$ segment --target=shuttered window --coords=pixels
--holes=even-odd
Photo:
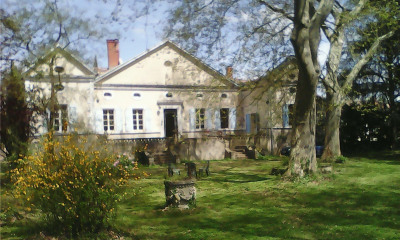
[[[57,111],[55,111],[54,122],[54,131],[59,132],[66,132],[68,127],[68,118],[67,105],[59,105]]]
[[[195,125],[196,129],[204,129],[205,127],[205,109],[203,108],[199,108],[201,109],[196,109],[196,114]]]
[[[229,108],[224,108],[220,109],[220,128],[222,129],[229,128]]]
[[[115,126],[114,123],[114,109],[103,109],[103,123],[104,131],[114,131]]]
[[[143,130],[143,110],[141,109],[134,109],[132,110],[133,118],[133,130]]]

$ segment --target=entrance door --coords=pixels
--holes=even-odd
[[[165,133],[165,137],[173,137],[178,134],[177,117],[177,109],[164,109],[164,119]]]

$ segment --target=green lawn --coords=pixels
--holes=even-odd
[[[163,181],[167,172],[165,166],[143,167],[139,170],[152,174],[142,180],[129,182],[127,198],[120,204],[116,218],[112,223],[112,231],[125,239],[400,239],[400,152],[385,153],[377,154],[373,158],[363,157],[353,157],[344,163],[334,165],[334,174],[322,175],[293,182],[282,181],[280,177],[269,175],[272,168],[281,165],[281,158],[266,160],[230,160],[212,161],[210,165],[211,176],[197,180],[197,205],[195,209],[181,211],[176,209],[163,211],[165,201]],[[40,239],[36,225],[31,221],[24,219],[2,226],[2,239],[23,239],[29,237]]]

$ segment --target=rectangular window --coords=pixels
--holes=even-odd
[[[57,132],[66,132],[68,127],[68,118],[67,105],[66,105],[62,104],[64,105],[59,105],[57,110],[55,111],[54,122],[54,130]]]
[[[132,110],[133,118],[133,130],[143,130],[143,110],[141,109],[134,109]]]
[[[203,108],[199,108],[201,109],[196,109],[196,120],[195,118],[196,122],[195,123],[196,129],[204,129],[205,127],[205,109]]]
[[[221,109],[220,110],[220,117],[221,125],[221,129],[229,128],[229,108],[223,108]]]
[[[283,127],[289,127],[293,124],[294,118],[294,105],[292,104],[284,104],[282,110],[283,114],[282,119],[283,117]]]
[[[114,109],[103,109],[103,121],[104,131],[113,131],[114,129]]]

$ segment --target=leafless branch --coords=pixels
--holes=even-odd
[[[214,2],[214,0],[211,1],[207,4],[206,4],[199,8],[194,11],[196,13],[200,12],[207,7],[213,4]]]
[[[263,0],[259,0],[259,3],[265,6],[274,12],[279,13],[283,16],[292,21],[294,20],[294,17],[290,15],[290,14],[286,12],[282,9],[275,7]]]

